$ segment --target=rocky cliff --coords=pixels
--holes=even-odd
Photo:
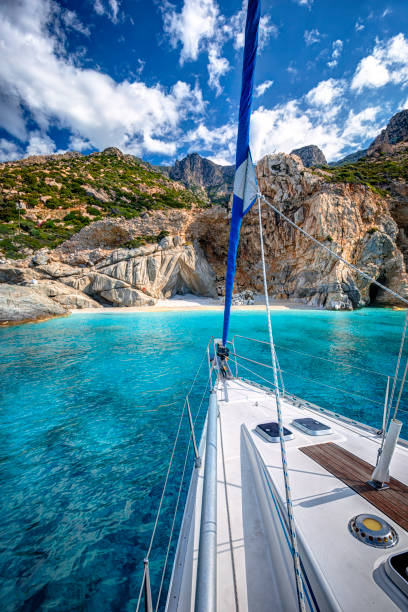
[[[222,166],[202,157],[196,153],[194,153],[177,162],[171,167],[161,167],[160,169],[167,174],[172,179],[180,182],[197,194],[201,198],[206,200],[214,204],[226,204],[231,194],[234,177],[234,166]]]
[[[336,167],[346,165],[348,164],[357,162],[358,160],[363,158],[367,155],[368,149],[361,149],[346,156],[346,157],[342,158],[339,160],[334,162],[330,162],[328,165],[332,167]]]
[[[408,142],[408,110],[403,110],[392,117],[387,126],[377,137],[370,146],[367,153],[369,156],[381,153],[391,153],[393,150],[393,145],[402,142]]]
[[[322,165],[326,165],[327,161],[321,149],[315,145],[309,145],[293,150],[290,155],[297,155],[302,160],[304,167],[309,167]]]

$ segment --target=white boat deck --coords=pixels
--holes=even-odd
[[[295,434],[294,439],[286,442],[287,457],[300,554],[303,564],[307,609],[359,611],[408,610],[408,600],[384,573],[383,562],[391,554],[408,548],[408,533],[362,497],[299,450],[299,448],[328,441],[334,442],[369,463],[375,465],[380,439],[375,433],[306,408],[299,408],[283,399],[282,404],[284,423]],[[292,560],[285,530],[285,497],[281,463],[280,444],[267,442],[254,431],[257,424],[276,420],[275,397],[266,390],[237,379],[218,383],[219,422],[218,432],[217,549],[217,611],[237,611],[296,610]],[[198,547],[203,466],[197,480],[197,497],[189,496],[183,527],[186,550],[190,539],[191,554],[178,578],[176,564],[167,609],[194,610],[195,578]],[[373,548],[353,537],[348,528],[349,519],[361,513],[370,513],[382,517],[394,526],[399,536],[399,543],[388,550]],[[316,437],[301,433],[291,425],[292,419],[311,416],[330,426],[334,433]],[[408,448],[398,446],[391,465],[391,476],[408,485]],[[191,517],[191,528],[187,529],[187,516]]]

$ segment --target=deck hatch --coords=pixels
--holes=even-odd
[[[256,426],[256,430],[263,438],[269,442],[279,442],[279,427],[277,422],[270,422],[268,423],[260,424]],[[284,437],[285,440],[290,440],[294,438],[293,432],[285,427],[283,427]]]
[[[349,529],[355,538],[368,545],[378,548],[389,548],[397,544],[399,538],[397,533],[393,527],[386,521],[380,517],[369,514],[361,514],[352,518],[349,522]]]
[[[391,555],[387,560],[385,564],[385,569],[387,574],[391,579],[400,589],[408,598],[408,551],[404,551],[404,552]]]
[[[292,425],[300,430],[305,433],[314,436],[325,435],[333,433],[332,428],[312,418],[299,418],[292,421]]]

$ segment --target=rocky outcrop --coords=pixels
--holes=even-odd
[[[68,276],[60,277],[61,281],[87,294],[110,303],[125,306],[136,306],[151,305],[161,298],[167,298],[176,294],[191,293],[214,297],[216,293],[213,273],[198,244],[182,244],[179,237],[170,236],[163,239],[159,245],[148,245],[133,249],[116,249],[100,260],[94,265]],[[90,257],[89,262],[93,261],[93,253],[77,253],[75,257]]]
[[[290,155],[297,155],[302,160],[304,167],[309,167],[321,165],[326,165],[327,161],[321,149],[315,145],[309,145],[293,150]]]
[[[370,146],[367,153],[369,156],[381,153],[389,153],[393,151],[393,145],[402,142],[408,142],[408,110],[403,110],[392,117],[387,126],[376,138]]]
[[[35,287],[11,285],[4,283],[0,285],[0,323],[16,323],[41,320],[56,316],[60,316],[67,313],[67,309],[50,298],[40,291]]]
[[[389,212],[388,205],[385,200],[363,185],[325,183],[325,173],[315,174],[306,171],[296,157],[281,154],[264,157],[258,164],[257,170],[261,190],[271,203],[313,236],[376,280],[407,297],[408,293],[408,280],[402,255],[396,244],[398,229]],[[314,305],[332,309],[349,309],[359,307],[374,301],[390,304],[395,302],[393,298],[382,292],[344,264],[336,260],[325,250],[317,247],[306,237],[283,221],[276,213],[264,206],[263,211],[266,253],[268,262],[268,280],[274,296],[301,300]],[[259,290],[261,283],[260,273],[254,288]]]
[[[223,204],[227,203],[231,194],[235,170],[234,166],[223,166],[215,163],[208,159],[201,157],[198,153],[193,153],[179,161],[176,161],[175,165],[171,167],[160,167],[161,171],[167,173],[170,178],[176,181],[180,181],[187,187],[199,194],[201,198],[216,204]]]
[[[13,316],[12,304],[8,302],[0,316],[0,321],[31,320],[45,317],[47,311],[50,316],[67,313],[69,309],[109,306],[152,306],[159,298],[167,298],[177,294],[191,293],[212,297],[216,296],[215,276],[198,243],[189,243],[177,236],[164,237],[159,244],[151,244],[132,249],[126,248],[106,248],[106,243],[113,240],[114,220],[107,220],[106,225],[107,236],[103,237],[103,222],[99,223],[98,231],[94,233],[96,248],[92,248],[92,242],[85,244],[85,248],[81,248],[83,236],[68,242],[45,258],[42,263],[35,264],[32,258],[18,264],[7,263],[0,266],[0,287],[9,287],[13,285],[16,289],[14,302],[16,312]],[[33,297],[33,311],[28,311],[25,305],[29,301],[28,290]],[[115,221],[121,235],[124,230],[120,226],[120,220]],[[101,248],[98,240],[103,240],[105,248]],[[43,303],[43,309],[37,312],[39,303]]]

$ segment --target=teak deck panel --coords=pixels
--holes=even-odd
[[[347,485],[381,511],[401,527],[408,531],[408,486],[391,477],[389,484],[390,488],[378,492],[367,484],[371,477],[374,467],[353,454],[332,442],[328,442],[304,447],[299,449],[329,472]]]

